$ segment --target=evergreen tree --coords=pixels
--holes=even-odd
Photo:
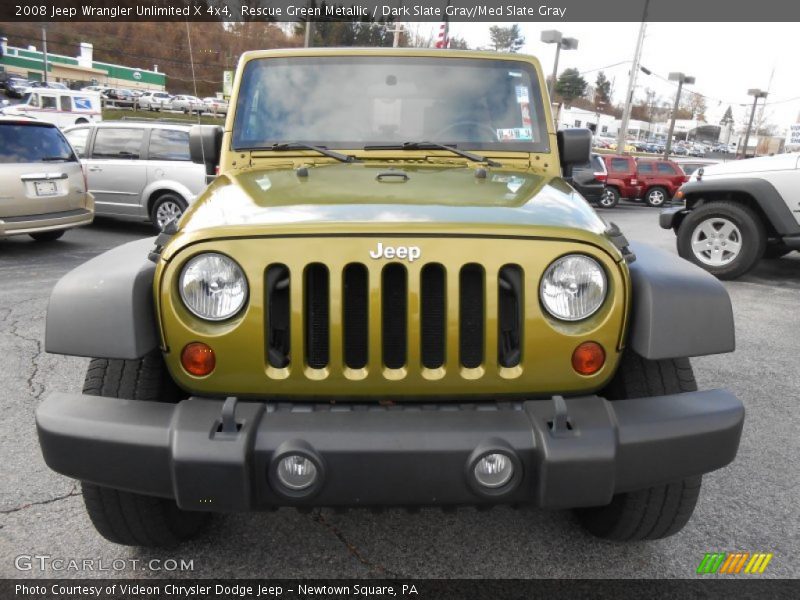
[[[565,104],[569,105],[574,100],[582,97],[586,94],[587,83],[577,70],[571,68],[562,72],[557,81],[555,88],[556,94],[562,99]]]
[[[611,100],[611,82],[606,77],[603,71],[600,71],[597,76],[595,83],[595,105],[605,104],[610,106]]]
[[[489,33],[493,50],[500,52],[510,52],[514,53],[519,51],[525,43],[525,39],[521,32],[518,23],[507,27],[499,26],[490,26]]]
[[[729,125],[727,124],[733,125],[734,121],[732,113],[732,109],[731,106],[728,106],[720,122],[720,125]]]

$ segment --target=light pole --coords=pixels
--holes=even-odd
[[[688,76],[681,72],[671,72],[668,76],[669,80],[678,82],[678,86],[666,141],[665,148],[664,158],[668,159],[670,153],[676,118],[683,86],[685,84],[695,84],[695,77],[691,76]]]
[[[48,82],[48,62],[47,41],[46,32],[48,24],[44,24],[41,29],[42,33],[43,55],[43,81],[46,85]]]
[[[767,98],[768,93],[759,89],[748,89],[748,95],[754,96],[754,100],[746,132],[742,154],[743,158],[747,158],[748,146],[750,134],[758,101],[761,98]]]
[[[548,88],[551,96],[553,95],[557,76],[558,64],[561,50],[568,50],[577,49],[578,45],[578,40],[574,38],[565,38],[560,31],[554,30],[546,30],[541,33],[541,41],[548,44],[553,43],[557,44],[552,79]]]
[[[602,107],[606,108],[608,106],[606,102],[600,101],[595,104],[596,127],[595,128],[594,137],[599,136],[600,132],[600,108]]]

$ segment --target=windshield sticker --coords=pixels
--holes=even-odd
[[[515,87],[517,103],[521,104],[525,104],[529,103],[529,98],[528,87],[524,85],[516,85]]]
[[[531,140],[533,139],[531,127],[518,127],[520,128],[497,129],[497,136],[500,141],[512,141]]]
[[[520,71],[509,71],[508,74],[510,77],[521,78],[522,76],[522,72]]]
[[[530,105],[527,103],[520,103],[520,109],[522,124],[523,128],[532,128],[532,120],[530,110]]]

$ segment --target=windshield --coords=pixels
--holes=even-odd
[[[333,148],[360,148],[364,146],[426,141],[456,145],[461,148],[507,151],[546,152],[548,148],[547,131],[536,73],[532,67],[521,61],[416,57],[303,57],[258,59],[249,62],[245,68],[238,96],[233,134],[233,149],[265,148],[279,142],[298,142]]]

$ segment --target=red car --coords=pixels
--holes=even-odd
[[[635,160],[632,156],[614,155],[603,155],[607,173],[605,183],[606,185],[604,193],[615,205],[620,198],[635,199],[639,197],[641,192],[637,174],[637,165]]]
[[[641,191],[640,195],[650,207],[659,207],[671,199],[683,183],[690,179],[676,162],[663,160],[638,160],[637,177]]]
[[[633,156],[615,155],[605,155],[603,158],[607,168],[606,195],[633,200],[643,199],[650,206],[659,207],[671,199],[680,186],[689,179],[678,165],[670,160],[636,160]]]

